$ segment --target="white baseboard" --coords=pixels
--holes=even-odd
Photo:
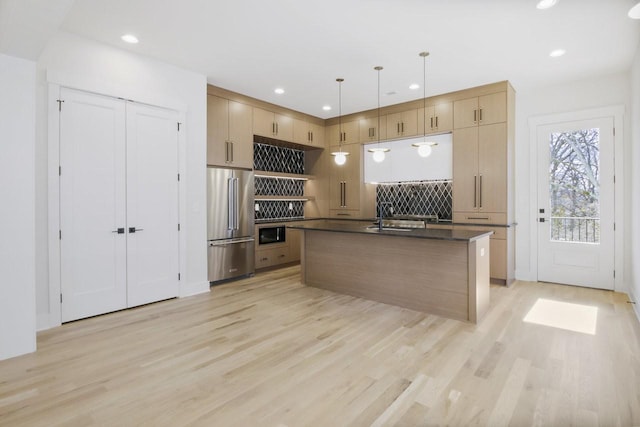
[[[527,281],[535,281],[532,277],[531,271],[529,270],[516,269],[514,273],[515,277],[516,280]]]
[[[179,295],[180,298],[187,297],[199,294],[206,293],[210,291],[210,284],[207,280],[203,282],[199,282],[195,283],[187,284],[181,287]]]
[[[52,314],[50,313],[38,313],[36,317],[36,331],[38,332],[50,329],[61,325],[60,319],[53,319]]]

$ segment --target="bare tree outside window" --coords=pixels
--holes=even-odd
[[[599,142],[600,130],[596,128],[558,133],[552,133],[550,139],[550,172],[551,239],[556,241],[594,243],[600,243],[600,205]]]

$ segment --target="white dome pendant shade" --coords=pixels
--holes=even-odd
[[[346,162],[346,156],[350,153],[348,153],[340,151],[339,152],[335,152],[331,153],[334,157],[334,162],[338,165],[344,165]]]
[[[368,152],[372,153],[372,158],[376,163],[380,163],[384,161],[386,156],[385,153],[391,150],[388,148],[380,147],[380,71],[384,68],[381,66],[377,66],[373,68],[378,72],[378,89],[377,93],[378,103],[378,122],[377,126],[378,140],[377,146],[374,148],[369,148]]]
[[[417,147],[418,155],[421,157],[425,158],[430,156],[432,152],[432,147],[439,145],[435,142],[431,142],[425,141],[423,142],[413,143],[412,145],[413,147]]]

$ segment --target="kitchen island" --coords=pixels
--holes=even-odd
[[[291,224],[289,228],[301,230],[301,281],[307,285],[460,320],[476,323],[484,316],[489,306],[489,237],[493,232],[437,229],[379,229],[370,222],[343,220],[317,220]]]

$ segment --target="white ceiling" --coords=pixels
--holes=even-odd
[[[377,76],[373,66],[381,65],[381,105],[388,105],[422,97],[422,88],[414,92],[408,89],[410,82],[422,83],[422,60],[417,53],[427,49],[427,96],[509,79],[517,90],[629,70],[640,39],[640,21],[627,18],[627,11],[638,0],[560,0],[551,10],[536,10],[536,0],[244,0],[76,0],[70,8],[69,1],[49,0],[45,4],[59,4],[67,15],[61,21],[60,29],[165,61],[206,75],[211,84],[323,118],[337,116],[338,89],[335,77],[344,77],[342,114],[374,108],[377,104]],[[128,45],[119,40],[123,33],[134,33],[141,41],[136,45]],[[549,51],[561,47],[568,53],[560,58],[549,58]],[[278,85],[287,92],[277,96],[273,91]],[[320,109],[325,103],[334,107],[329,113]],[[39,0],[20,0],[33,3]]]

